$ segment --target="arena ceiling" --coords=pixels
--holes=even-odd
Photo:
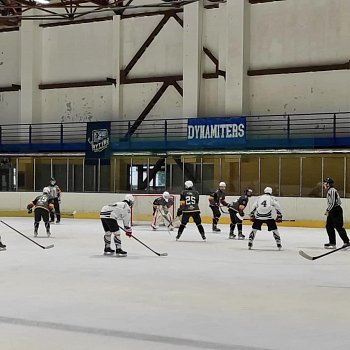
[[[20,26],[21,22],[25,20],[36,20],[44,22],[73,21],[78,19],[81,20],[95,17],[99,17],[115,15],[130,15],[139,13],[169,10],[179,10],[188,4],[200,1],[201,0],[92,0],[4,0],[0,0],[0,28]],[[216,7],[221,3],[225,3],[227,0],[203,0],[206,7]]]

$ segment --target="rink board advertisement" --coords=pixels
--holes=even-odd
[[[188,119],[187,134],[187,140],[189,145],[194,145],[198,146],[203,145],[208,145],[212,146],[224,144],[244,144],[246,141],[246,121],[245,117],[217,117],[213,118],[196,118]]]
[[[110,146],[111,142],[110,138],[111,134],[111,122],[87,122],[86,143],[86,152],[85,157],[86,163],[91,164],[97,164],[100,158],[101,164],[109,164],[110,160]]]

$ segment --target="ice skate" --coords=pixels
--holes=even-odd
[[[206,236],[203,234],[201,234],[201,236],[204,242],[205,240],[206,242]]]
[[[115,252],[118,257],[125,257],[127,256],[127,252],[122,250],[121,248],[117,248]]]
[[[156,230],[160,227],[152,224],[151,226],[153,230]]]
[[[240,231],[238,234],[238,239],[243,240],[245,239],[245,235],[243,235]]]
[[[56,224],[60,224],[60,220],[56,220]]]
[[[47,237],[50,237],[51,236],[51,232],[49,231],[47,231]]]
[[[180,239],[181,235],[182,234],[177,234],[176,238],[176,242],[177,241]]]
[[[37,237],[38,235],[38,231],[36,228],[34,231],[34,237]]]
[[[277,243],[277,247],[279,251],[280,249],[281,251],[282,247],[281,243]]]
[[[348,248],[349,247],[350,249],[350,243],[348,242],[349,243],[344,243],[342,247],[343,248]]]
[[[230,232],[229,235],[229,237],[227,238],[231,239],[235,239],[236,235],[232,232]]]
[[[253,245],[253,243],[254,242],[250,241],[248,243],[248,249],[251,250]]]
[[[217,233],[221,232],[221,229],[217,228],[217,225],[214,224],[212,227],[212,231]]]
[[[4,245],[1,241],[0,243],[0,250],[6,250],[6,245]]]
[[[104,250],[104,255],[108,255],[116,253],[115,252],[115,250],[114,250],[109,247],[105,247]]]
[[[336,248],[336,244],[329,243],[325,243],[327,244],[324,244],[324,248],[327,249],[335,249]]]

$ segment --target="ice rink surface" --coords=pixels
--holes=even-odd
[[[164,227],[155,232],[144,226],[133,227],[134,235],[158,252],[168,252],[168,257],[158,257],[135,240],[122,234],[123,249],[129,253],[127,258],[103,256],[103,231],[99,220],[64,219],[60,225],[52,225],[52,236],[47,239],[41,222],[39,237],[35,239],[41,245],[55,244],[55,248],[44,250],[2,224],[0,228],[3,243],[7,245],[7,251],[0,251],[1,282],[0,349],[73,350],[77,349],[168,350],[182,349],[249,350],[275,349],[282,350],[331,350],[350,349],[350,278],[350,251],[339,251],[314,261],[305,260],[297,253],[301,249],[312,255],[319,255],[325,252],[322,245],[327,242],[325,229],[280,228],[283,250],[278,251],[271,233],[264,229],[258,233],[251,251],[247,250],[247,241],[228,240],[228,225],[219,225],[223,233],[213,234],[209,225],[204,225],[207,235],[207,242],[203,242],[193,223],[189,224],[179,242],[175,241],[175,231],[170,235]],[[32,238],[33,218],[2,218],[5,222]],[[244,225],[244,233],[247,237],[251,228]]]

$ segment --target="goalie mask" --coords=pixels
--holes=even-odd
[[[124,202],[127,202],[130,207],[132,207],[134,203],[134,198],[131,194],[127,194],[125,197]]]
[[[50,177],[50,183],[53,187],[56,183],[56,180],[52,177],[51,179]]]
[[[166,202],[168,202],[170,198],[170,193],[166,191],[164,192],[163,192],[162,196]]]
[[[193,187],[193,182],[191,180],[187,180],[189,181],[186,181],[184,185],[185,185],[185,189],[192,189]]]

